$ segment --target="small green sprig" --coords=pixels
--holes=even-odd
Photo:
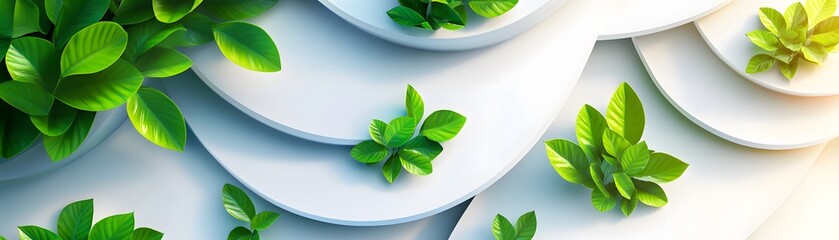
[[[429,175],[433,171],[431,162],[444,150],[441,143],[452,139],[457,135],[465,124],[466,118],[460,114],[449,110],[439,110],[429,115],[420,129],[419,136],[413,137],[424,113],[424,103],[420,95],[413,87],[409,85],[406,94],[406,100],[407,116],[395,118],[388,123],[377,119],[372,120],[369,129],[372,140],[363,141],[351,149],[350,155],[359,162],[370,164],[375,164],[386,159],[381,171],[389,183],[394,183],[403,168],[410,173],[416,175]]]
[[[468,18],[466,9],[466,5],[479,15],[486,18],[492,18],[501,16],[516,6],[519,0],[468,0],[468,4],[463,0],[399,0],[400,5],[391,9],[387,13],[392,20],[400,25],[429,30],[437,30],[443,28],[450,30],[458,30],[463,28],[467,24]]]
[[[634,91],[627,83],[622,83],[614,94],[609,104],[605,118],[599,111],[590,105],[586,105],[580,110],[576,122],[576,134],[579,145],[565,139],[556,139],[545,142],[547,154],[551,164],[562,178],[569,182],[579,184],[592,189],[591,199],[594,207],[601,212],[611,210],[619,200],[623,214],[630,216],[639,201],[649,206],[662,207],[668,202],[666,194],[657,183],[670,182],[680,177],[687,168],[688,164],[668,154],[651,150],[644,141],[639,142],[644,131],[645,119],[642,103]]]
[[[781,72],[786,78],[791,80],[796,74],[802,59],[815,64],[820,65],[825,61],[829,53],[835,51],[839,40],[839,17],[833,15],[837,9],[836,0],[809,0],[804,4],[798,2],[788,7],[783,14],[772,8],[760,8],[759,18],[765,29],[752,31],[746,34],[751,41],[764,51],[752,57],[747,65],[746,72],[752,74],[767,71],[777,64]]]
[[[537,219],[534,211],[530,211],[520,216],[517,221],[515,226],[505,217],[500,214],[496,215],[493,221],[492,228],[492,232],[496,240],[529,240],[533,238],[536,232],[537,224]]]
[[[253,203],[250,198],[242,189],[230,184],[225,184],[222,193],[222,197],[225,209],[233,217],[249,224],[251,229],[241,226],[232,229],[228,236],[227,240],[234,240],[251,239],[256,240],[260,239],[259,232],[267,229],[279,218],[280,214],[272,211],[264,211],[257,214]]]
[[[94,207],[92,198],[72,203],[66,206],[60,213],[57,225],[58,230],[57,234],[44,228],[36,226],[22,226],[18,227],[20,238],[22,240],[101,240],[109,239],[130,240],[158,240],[162,239],[164,234],[153,229],[144,227],[135,229],[135,224],[134,213],[130,213],[115,215],[102,219],[93,225],[93,215]],[[6,239],[0,236],[0,240]]]

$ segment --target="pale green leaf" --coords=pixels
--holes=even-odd
[[[649,162],[644,170],[638,175],[643,176],[648,176],[660,181],[667,182],[675,180],[681,176],[688,167],[688,164],[668,154],[659,152],[655,152],[650,154]]]
[[[250,223],[256,214],[255,208],[250,198],[243,190],[233,185],[229,184],[225,184],[223,188],[223,200],[224,206],[228,213],[235,218],[245,222]]]
[[[177,75],[187,70],[192,67],[192,61],[185,55],[175,50],[167,48],[155,47],[143,54],[136,60],[134,64],[143,75],[148,78],[165,78]]]
[[[119,58],[114,64],[102,71],[97,73],[84,75],[76,75],[65,78],[60,81],[54,94],[56,98],[68,105],[78,109],[89,111],[102,111],[112,109],[126,102],[128,98],[134,95],[137,91],[142,83],[144,78],[140,72],[130,64]]]
[[[663,189],[656,183],[637,180],[635,180],[636,196],[638,200],[646,205],[654,207],[662,207],[667,204],[668,200],[666,195]]]
[[[531,240],[534,236],[536,232],[537,226],[537,220],[536,216],[535,211],[531,211],[524,214],[519,217],[516,223],[516,240]]]
[[[786,78],[791,80],[796,74],[799,67],[800,62],[800,58],[796,57],[788,64],[783,63],[779,63],[779,66],[782,73]]]
[[[126,213],[128,214],[123,214],[107,217],[94,224],[91,230],[89,240],[130,240],[133,234],[135,221],[133,213]]]
[[[60,236],[46,229],[36,226],[22,226],[18,227],[20,239],[23,240],[63,240]]]
[[[0,99],[1,99],[10,105],[31,116],[44,116],[48,115],[53,104],[54,98],[40,86],[33,83],[14,81],[8,81],[0,83]]]
[[[72,36],[82,29],[101,20],[108,8],[111,1],[109,0],[87,0],[83,1],[77,0],[66,0],[61,3],[56,25],[53,38],[55,44],[59,49],[63,47]]]
[[[515,240],[517,235],[516,230],[512,223],[505,217],[497,213],[493,221],[492,228],[492,233],[496,240]]]
[[[817,24],[814,29],[811,37],[811,41],[819,43],[826,46],[836,45],[839,41],[839,17],[834,16],[827,19]]]
[[[795,52],[799,51],[803,47],[806,42],[807,34],[807,30],[805,26],[800,26],[796,27],[793,27],[782,32],[779,39],[783,46]]]
[[[639,98],[633,89],[626,83],[622,83],[614,93],[609,103],[606,115],[607,124],[610,129],[622,136],[631,143],[634,144],[640,140],[644,130],[645,124],[644,108]]]
[[[352,148],[350,153],[351,157],[362,163],[376,163],[381,161],[386,158],[388,153],[388,149],[384,146],[372,140],[367,140],[358,144]]]
[[[410,140],[414,133],[415,132],[416,124],[414,119],[410,117],[398,117],[400,118],[393,119],[387,126],[383,135],[383,140],[386,147],[399,147],[403,145]]]
[[[518,0],[470,0],[469,3],[470,8],[478,14],[484,17],[491,18],[499,16],[504,14],[512,9],[518,2]]]
[[[137,229],[133,232],[131,240],[160,240],[163,238],[164,234],[151,228],[142,227]]]
[[[622,199],[624,198],[620,199],[621,203],[621,209],[625,216],[628,216],[632,214],[632,213],[635,209],[637,205],[638,200],[637,198],[627,199]]]
[[[423,124],[420,130],[420,134],[427,137],[431,140],[438,142],[443,142],[453,139],[461,130],[466,122],[466,118],[460,114],[449,110],[439,110],[430,114]]]
[[[785,47],[781,46],[780,46],[778,50],[773,53],[772,57],[784,63],[789,63],[796,57],[798,53],[790,50]]]
[[[764,30],[756,30],[745,34],[750,40],[753,43],[757,46],[767,51],[773,52],[777,50],[779,42],[778,38],[772,33],[768,31]]]
[[[279,213],[268,211],[264,211],[254,216],[251,222],[251,228],[255,231],[262,231],[268,228],[280,217]]]
[[[601,212],[605,212],[611,210],[616,204],[616,199],[611,196],[604,195],[600,190],[596,189],[592,189],[591,197],[591,201],[594,208]]]
[[[607,126],[606,121],[602,114],[597,109],[587,104],[582,108],[581,108],[577,116],[575,128],[577,140],[583,150],[590,159],[595,159],[603,153],[603,133]]]
[[[573,183],[582,184],[590,188],[594,188],[595,186],[589,172],[589,164],[585,154],[577,145],[569,141],[562,139],[556,139],[544,142],[548,158],[551,164],[560,176],[567,181]]]
[[[437,142],[433,141],[429,139],[424,136],[417,136],[406,143],[402,147],[403,149],[412,150],[416,151],[420,153],[428,159],[432,161],[443,151],[443,147]]]
[[[87,240],[93,221],[94,203],[92,199],[77,201],[66,206],[60,213],[58,221],[58,234],[65,240]]]
[[[810,24],[809,28],[811,28],[820,22],[828,18],[832,17],[835,12],[837,7],[836,0],[806,0],[804,4],[804,8],[806,12],[808,19],[809,24]]]
[[[10,47],[6,55],[6,66],[11,77],[17,81],[34,83],[39,85],[47,91],[54,89],[59,77],[58,73],[58,61],[59,59],[53,44],[46,40],[34,37],[24,37],[12,40]]]
[[[399,151],[399,157],[401,164],[405,169],[408,172],[415,175],[430,175],[433,171],[431,161],[420,153],[416,151],[412,150],[403,149]]]
[[[808,45],[802,48],[801,51],[805,59],[809,61],[819,65],[823,63],[826,59],[829,53],[826,48],[822,45],[815,42],[813,42]]]
[[[401,172],[402,168],[401,162],[400,162],[398,154],[394,154],[382,165],[382,171],[383,175],[389,183],[393,183],[397,179]]]
[[[631,178],[624,173],[613,173],[613,177],[615,185],[619,192],[624,198],[628,199],[632,198],[635,194],[636,190]]]
[[[122,25],[128,25],[141,23],[150,19],[154,18],[154,13],[151,1],[147,0],[121,0],[119,7],[114,16],[113,21],[121,24]]]
[[[416,124],[419,124],[422,119],[424,115],[424,103],[422,98],[419,93],[415,90],[413,86],[409,85],[408,84],[408,88],[406,92],[406,105],[407,113],[408,117],[414,118]]]
[[[372,139],[377,143],[384,145],[385,143],[383,139],[384,133],[387,127],[387,123],[383,121],[376,119],[375,119],[371,121],[369,128],[369,133]]]
[[[771,32],[776,35],[780,35],[780,32],[787,29],[787,25],[783,15],[778,11],[774,9],[770,8],[762,7],[764,8],[760,8],[759,14],[759,18],[764,27]]]
[[[97,73],[111,66],[123,54],[128,42],[128,34],[119,24],[112,22],[100,22],[91,25],[83,29],[74,35],[69,41],[61,56],[61,73],[62,77],[66,77],[74,75]]]
[[[806,10],[801,2],[798,2],[791,5],[786,9],[784,13],[784,17],[786,21],[788,29],[793,29],[801,27],[805,29],[809,29],[808,20],[808,16]],[[816,1],[814,0],[807,0],[810,1]]]
[[[141,87],[136,93],[127,100],[126,107],[128,116],[136,130],[149,141],[159,146],[172,150],[179,151],[183,151],[186,141],[186,124],[183,116],[180,110],[172,100],[162,92],[153,88]]]
[[[234,63],[244,68],[256,71],[265,72],[275,72],[281,70],[280,56],[276,46],[270,36],[262,29],[257,26],[248,23],[240,22],[227,22],[213,26],[213,35],[223,55],[229,59]]]
[[[275,5],[279,0],[205,0],[201,7],[204,9],[215,17],[227,20],[240,20],[254,17],[263,13]]]
[[[89,133],[95,118],[95,112],[81,111],[77,111],[75,119],[69,129],[62,134],[57,136],[43,136],[43,142],[48,156],[54,161],[59,161],[69,156],[76,151],[86,138]]]
[[[203,0],[152,0],[152,5],[155,17],[159,21],[165,23],[171,23],[175,22],[179,20],[191,12],[201,4]]]
[[[44,116],[29,116],[33,124],[46,136],[59,136],[67,131],[75,120],[77,114],[77,110],[64,104],[59,101],[54,101],[51,109],[48,115]]]
[[[771,69],[774,65],[776,60],[774,57],[764,54],[757,54],[750,59],[746,69],[746,73],[750,73],[750,74],[763,72]]]
[[[648,163],[650,157],[650,153],[646,143],[643,141],[635,145],[628,147],[621,156],[619,160],[623,169],[624,169],[627,175],[631,176],[635,176],[642,172],[646,167]]]

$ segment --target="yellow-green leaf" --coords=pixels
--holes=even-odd
[[[626,83],[622,83],[614,93],[607,109],[606,118],[607,124],[609,128],[620,135],[632,144],[638,143],[644,131],[645,123],[644,108],[639,98],[633,89]]]
[[[401,164],[405,169],[408,172],[415,175],[430,175],[433,171],[431,161],[420,153],[414,150],[403,149],[399,151],[399,157]]]
[[[157,20],[164,23],[172,23],[179,20],[191,12],[201,4],[203,0],[152,0],[152,3],[154,14]]]
[[[351,157],[362,163],[376,163],[381,161],[386,158],[388,153],[388,149],[384,146],[372,140],[367,140],[358,144],[351,149],[350,153]]]
[[[123,54],[128,42],[128,34],[119,24],[112,22],[100,22],[91,25],[83,29],[74,35],[69,41],[61,56],[61,75],[64,77],[75,75],[97,73],[111,66]]]
[[[664,191],[658,184],[651,182],[637,180],[633,182],[635,182],[636,192],[636,196],[638,200],[646,205],[654,207],[662,207],[667,204],[668,200],[666,195]]]
[[[148,78],[164,78],[173,76],[181,73],[191,68],[192,62],[187,56],[173,49],[159,47],[155,47],[143,54],[136,60],[134,64],[143,75]]]
[[[477,14],[487,18],[491,18],[500,16],[504,14],[514,8],[517,4],[519,0],[473,0],[469,1],[470,8]]]
[[[833,16],[836,11],[837,6],[836,4],[836,0],[806,0],[804,4],[810,26],[809,28],[811,28],[820,22],[828,18]]]
[[[759,13],[759,18],[764,27],[771,32],[776,35],[780,35],[780,32],[786,30],[787,26],[786,21],[783,15],[778,11],[772,8],[768,8],[764,7],[765,8],[760,8]]]
[[[589,164],[585,154],[577,145],[569,141],[562,139],[555,139],[544,142],[548,158],[552,166],[562,178],[569,182],[573,183],[582,184],[590,188],[594,188],[595,186],[589,172]]]
[[[752,57],[749,62],[746,69],[746,73],[757,73],[766,71],[770,69],[775,63],[776,59],[771,56],[764,54],[759,54]]]
[[[76,75],[64,78],[60,81],[54,95],[58,99],[68,105],[78,109],[89,111],[103,111],[112,109],[126,102],[139,88],[143,81],[143,77],[141,73],[130,64],[119,58],[113,65],[98,73],[82,75]]]
[[[186,141],[186,125],[182,113],[175,103],[167,96],[158,90],[151,88],[141,87],[136,93],[127,100],[126,109],[130,120],[137,131],[149,141],[159,146],[172,150],[179,151],[183,151]]]
[[[257,26],[248,23],[240,22],[227,22],[213,26],[213,35],[223,55],[229,59],[234,63],[244,68],[256,71],[265,72],[276,72],[281,70],[280,56],[276,46],[270,36],[263,30]]]
[[[768,31],[764,30],[757,30],[750,32],[746,35],[750,40],[750,41],[759,47],[767,51],[773,52],[777,50],[779,42],[778,38],[772,33]]]

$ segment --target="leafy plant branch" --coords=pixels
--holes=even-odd
[[[468,21],[467,6],[480,16],[487,18],[492,18],[500,16],[506,13],[516,6],[519,0],[399,0],[399,6],[393,8],[387,12],[388,16],[395,22],[400,25],[429,30],[436,30],[443,28],[450,30],[458,30],[464,28]]]

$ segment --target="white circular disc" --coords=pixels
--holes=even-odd
[[[688,1],[674,0],[616,0],[605,6],[611,9],[612,13],[608,15],[610,19],[605,22],[599,40],[608,40],[628,38],[649,34],[670,29],[695,20],[713,12],[718,9],[733,1],[734,0],[692,0]]]

